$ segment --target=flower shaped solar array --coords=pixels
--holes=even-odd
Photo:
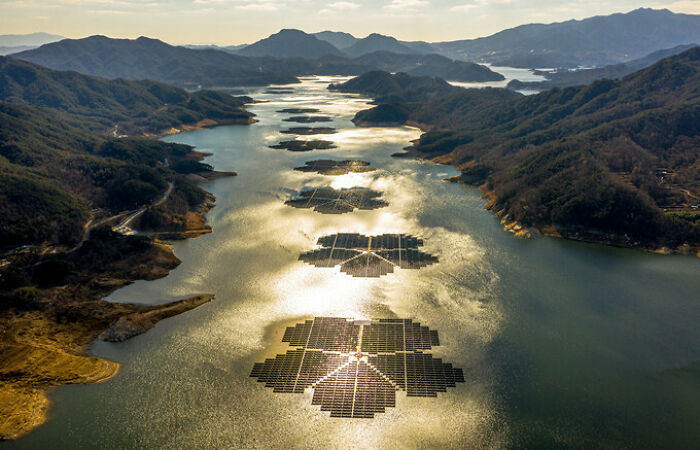
[[[422,352],[439,345],[438,333],[408,319],[383,319],[368,321],[358,321],[349,319],[321,317],[287,328],[282,340],[295,349],[254,365],[251,375],[278,393],[302,393],[309,388],[313,389],[312,405],[320,405],[322,411],[330,411],[331,417],[346,418],[373,418],[375,414],[385,412],[385,408],[396,406],[396,390],[406,391],[408,397],[437,397],[437,392],[446,392],[447,387],[455,387],[457,382],[464,382],[462,370]]]
[[[376,236],[367,236],[359,234],[342,233],[319,238],[318,243],[322,248],[301,254],[299,259],[317,267],[331,267],[340,266],[341,271],[355,277],[371,277],[376,278],[393,272],[395,267],[399,267],[403,269],[419,269],[439,261],[437,257],[421,251],[417,248],[423,245],[423,241],[410,235],[398,234],[387,234]]]
[[[307,161],[304,166],[295,168],[296,171],[309,172],[315,172],[320,174],[334,176],[347,174],[353,172],[359,173],[375,171],[376,169],[369,167],[370,163],[365,161],[355,160],[335,161],[337,160],[316,160],[312,161]]]
[[[388,202],[378,199],[382,193],[365,188],[357,187],[352,188],[336,189],[329,187],[303,190],[298,197],[285,202],[286,205],[298,208],[312,208],[317,212],[325,214],[340,214],[352,212],[356,208],[362,210],[372,210],[388,206]]]

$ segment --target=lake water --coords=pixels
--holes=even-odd
[[[454,168],[390,157],[420,135],[416,128],[355,128],[350,121],[356,111],[366,108],[368,100],[325,90],[332,78],[308,78],[290,94],[253,93],[257,100],[270,100],[250,107],[260,121],[252,126],[227,126],[172,135],[165,140],[189,144],[214,155],[206,160],[220,170],[236,170],[240,176],[216,180],[206,187],[217,196],[217,206],[207,215],[212,234],[172,244],[182,264],[167,277],[153,282],[138,282],[114,293],[109,300],[153,304],[204,292],[216,293],[216,301],[158,324],[152,331],[121,344],[96,342],[92,352],[121,363],[119,375],[102,384],[59,388],[50,394],[53,402],[48,423],[6,448],[222,448],[571,447],[688,448],[700,445],[700,258],[667,256],[547,238],[523,241],[502,230],[497,218],[484,210],[478,189],[441,181],[456,174]],[[253,365],[290,349],[280,342],[286,327],[320,316],[361,319],[409,318],[438,331],[441,345],[429,353],[463,370],[465,381],[432,398],[410,397],[398,390],[395,405],[371,419],[334,418],[312,403],[312,389],[300,394],[278,394],[249,376]],[[300,254],[315,249],[317,238],[342,232],[366,234],[405,233],[424,239],[421,250],[438,257],[439,262],[420,269],[399,269],[380,278],[355,278],[335,268],[318,268],[298,260]],[[266,148],[289,136],[278,133],[289,125],[277,110],[286,107],[314,107],[331,116],[338,133],[324,137],[337,143],[338,149],[298,153]],[[283,204],[305,187],[366,187],[381,192],[389,207],[330,216]],[[365,159],[378,171],[332,177],[291,170],[312,159]]]

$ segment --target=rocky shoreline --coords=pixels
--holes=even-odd
[[[540,237],[550,237],[615,247],[636,249],[654,253],[667,255],[675,254],[700,257],[700,247],[684,246],[675,248],[661,247],[648,247],[632,241],[627,236],[620,236],[582,229],[578,230],[564,229],[553,224],[542,226],[528,226],[507,214],[503,206],[497,203],[495,193],[486,182],[477,186],[482,193],[481,197],[486,201],[482,209],[492,212],[499,219],[503,229],[519,237],[527,239],[534,239]],[[475,185],[462,179],[462,175],[445,179],[445,181],[456,183]],[[412,157],[421,158],[414,153],[407,152],[405,157]],[[432,160],[442,164],[450,164],[438,161]]]

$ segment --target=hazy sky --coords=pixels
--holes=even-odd
[[[372,32],[393,35],[400,39],[436,41],[469,38],[487,35],[523,23],[560,21],[616,12],[624,12],[641,7],[667,8],[675,12],[700,14],[700,0],[680,0],[676,1],[588,0],[569,1],[555,0],[351,0],[329,1],[307,0],[28,0],[0,0],[0,34],[23,33],[43,31],[70,37],[82,37],[95,34],[131,38],[143,35],[175,43],[205,43],[232,44],[252,42],[284,28],[298,28],[310,33],[327,29],[346,31],[362,37]]]

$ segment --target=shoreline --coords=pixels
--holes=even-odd
[[[122,342],[152,329],[158,322],[189,311],[214,300],[215,294],[199,294],[157,306],[106,302],[103,298],[120,288],[139,280],[153,280],[166,276],[182,262],[175,255],[171,245],[160,240],[194,238],[211,232],[212,228],[206,224],[206,215],[215,205],[215,196],[205,189],[207,195],[200,205],[188,211],[184,230],[171,231],[155,230],[141,234],[153,236],[147,247],[132,251],[118,260],[95,266],[66,285],[39,290],[36,298],[27,301],[28,304],[0,311],[0,442],[21,438],[45,423],[49,418],[51,401],[47,394],[55,387],[73,384],[105,383],[119,373],[120,363],[88,354],[95,340],[100,339],[109,342]],[[235,172],[212,171],[202,174],[191,174],[191,180],[199,184],[225,177],[236,176]],[[195,126],[187,126],[177,132],[211,127],[226,124],[218,122],[200,122]],[[201,161],[207,153],[193,151],[195,158]],[[129,237],[118,237],[124,242]]]
[[[538,226],[526,226],[516,219],[505,213],[504,209],[496,202],[495,193],[486,183],[477,186],[460,180],[461,175],[445,179],[448,182],[473,186],[478,188],[482,193],[480,197],[486,201],[482,208],[492,213],[500,222],[504,230],[518,237],[526,239],[535,239],[541,237],[547,237],[570,240],[580,242],[603,245],[617,248],[632,249],[664,255],[673,255],[694,256],[700,258],[700,247],[683,246],[675,248],[661,247],[649,247],[630,243],[625,237],[610,235],[603,235],[590,230],[567,230],[558,228],[553,224]],[[455,167],[450,164],[428,159],[438,164],[445,164]],[[427,159],[416,156],[407,155],[406,157],[415,157],[419,159]]]

